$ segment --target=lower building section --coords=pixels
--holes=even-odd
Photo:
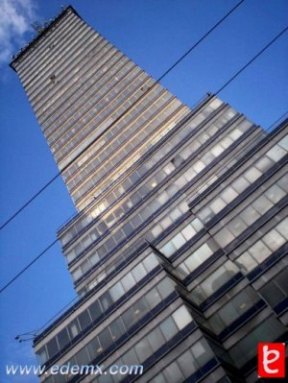
[[[85,212],[73,219],[58,235],[65,238],[63,246],[79,297],[78,301],[35,338],[34,347],[46,372],[41,377],[41,381],[47,383],[103,383],[134,382],[172,383],[193,382],[250,383],[257,382],[257,346],[259,342],[287,341],[288,316],[288,244],[288,197],[287,154],[288,150],[287,121],[267,136],[252,124],[234,115],[227,106],[205,119],[200,129],[192,130],[188,140],[184,130],[208,106],[204,103],[195,113],[176,127],[168,140],[164,137],[161,143],[163,150],[159,156],[164,174],[158,179],[160,165],[154,162],[160,150],[158,146],[152,149],[145,161],[138,164],[138,170],[150,161],[156,165],[147,166],[140,179],[135,178],[119,201],[118,208],[127,206],[125,215],[114,214],[110,224],[109,209],[116,212],[114,203],[98,216],[85,222]],[[221,118],[220,133],[215,130],[210,141],[203,137]],[[178,139],[182,131],[185,143],[172,147],[173,133]],[[55,366],[69,366],[67,373],[53,373]],[[93,365],[99,368],[94,372],[84,369]],[[142,194],[142,200],[133,199],[140,190]],[[226,111],[232,119],[222,119]],[[197,138],[200,146],[192,150]],[[122,178],[121,182],[131,176],[131,172]]]

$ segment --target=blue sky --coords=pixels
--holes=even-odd
[[[10,54],[15,52],[35,35],[30,27],[33,21],[44,22],[57,14],[64,2],[56,0],[43,1],[29,0],[0,0],[0,143],[1,147],[0,198],[1,209],[0,218],[1,224],[33,194],[44,184],[57,173],[57,169],[17,76],[8,66]],[[159,77],[169,66],[195,42],[238,1],[230,0],[76,0],[70,2],[85,20],[155,78]],[[192,106],[208,92],[214,92],[270,40],[287,25],[288,4],[287,0],[247,0],[233,15],[172,72],[161,83],[186,104]],[[20,344],[13,340],[17,334],[38,329],[75,296],[71,280],[59,247],[55,246],[38,262],[0,296],[0,382],[32,383],[38,379],[21,377],[5,378],[4,366],[8,363],[34,363],[34,358],[30,342]],[[55,239],[57,228],[75,212],[63,182],[59,178],[47,191],[0,233],[0,270],[1,286]],[[288,88],[288,41],[286,33],[235,81],[220,94],[221,98],[266,129],[287,110]]]

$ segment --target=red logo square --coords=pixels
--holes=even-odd
[[[285,378],[285,343],[266,343],[262,342],[258,344],[258,374],[259,378]]]

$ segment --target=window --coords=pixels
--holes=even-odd
[[[171,281],[170,279],[164,278],[159,284],[157,287],[157,289],[159,292],[162,298],[163,299],[164,299],[174,291],[174,286]]]
[[[48,356],[45,346],[41,348],[37,353],[38,356],[40,360],[40,364],[42,365],[43,364],[48,360]]]
[[[177,250],[181,248],[185,243],[186,242],[185,239],[181,233],[178,233],[172,240],[173,244]]]
[[[192,356],[190,351],[188,350],[180,356],[177,360],[181,369],[183,372],[185,377],[188,377],[194,373],[197,369],[197,367],[195,361]]]
[[[176,251],[176,249],[173,243],[172,242],[168,242],[167,244],[163,246],[160,250],[165,256],[169,258]]]
[[[261,172],[254,167],[249,168],[244,174],[244,176],[251,184],[255,182],[255,180],[256,180],[262,175]]]
[[[178,331],[174,321],[173,321],[171,317],[168,317],[167,319],[163,321],[160,325],[160,328],[166,340],[167,341],[171,339]]]
[[[270,317],[258,325],[258,327],[256,328],[243,338],[234,346],[230,349],[229,353],[237,367],[241,367],[253,357],[256,355],[257,347],[258,342],[272,341],[276,339],[286,332],[286,328],[284,326],[279,320],[274,317]]]
[[[259,292],[263,297],[271,306],[272,307],[274,307],[285,299],[288,295],[288,274],[287,270],[284,270],[279,273],[271,280],[264,286],[259,290]]]
[[[211,254],[213,253],[209,246],[205,243],[192,253],[184,262],[184,263],[188,268],[190,271],[191,272],[193,271],[201,264],[207,259],[208,259]]]
[[[218,334],[227,326],[234,322],[238,318],[245,312],[248,310],[259,300],[258,296],[252,288],[248,286],[241,292],[235,296],[227,303],[214,314],[209,318],[209,323],[212,329]]]
[[[132,274],[136,281],[137,282],[138,282],[143,278],[145,277],[146,273],[146,271],[143,265],[141,263],[139,264],[132,270]]]
[[[135,350],[141,364],[143,362],[151,355],[153,351],[149,343],[147,338],[143,338],[143,339],[139,341],[135,347]]]
[[[191,315],[188,310],[185,306],[182,306],[176,310],[172,315],[173,318],[179,330],[182,330],[188,324],[192,321],[192,319]]]
[[[110,294],[110,291],[108,291],[102,295],[99,299],[104,310],[105,312],[113,303],[113,301]]]
[[[99,340],[101,345],[103,349],[104,350],[108,348],[113,342],[112,337],[110,333],[109,328],[105,328],[99,335]]]
[[[274,229],[273,229],[263,237],[263,242],[273,251],[277,250],[279,248],[286,242],[284,238]]]
[[[135,284],[136,283],[131,273],[128,273],[125,277],[121,279],[121,282],[125,290],[125,292],[129,291]]]
[[[203,339],[194,344],[191,348],[191,351],[196,361],[199,366],[203,366],[205,364],[211,359],[213,358],[213,356],[212,352],[209,347],[207,342]]]
[[[281,302],[286,298],[286,296],[276,284],[271,281],[259,290],[259,292],[268,303],[271,307],[274,307]]]
[[[265,193],[265,194],[274,204],[281,200],[286,194],[277,184],[269,188]]]
[[[89,355],[89,361],[94,360],[98,355],[102,353],[103,350],[99,342],[98,337],[97,337],[90,341],[86,347]]]
[[[123,288],[121,283],[119,282],[118,281],[110,290],[110,294],[112,298],[113,301],[115,302],[122,297],[125,293],[124,288]]]
[[[119,316],[119,318],[112,322],[110,326],[109,325],[111,332],[113,341],[117,340],[119,338],[125,333],[126,329],[124,325],[123,321]]]
[[[273,161],[278,162],[286,153],[286,151],[279,146],[277,145],[276,145],[273,147],[266,153],[267,157],[271,158]]]
[[[147,271],[148,272],[152,271],[155,267],[159,265],[159,263],[155,255],[153,254],[151,254],[145,258],[143,262],[144,265]]]
[[[100,304],[98,300],[96,300],[96,301],[88,307],[92,320],[96,320],[102,314],[102,310]]]
[[[226,205],[226,204],[222,199],[218,197],[219,198],[217,198],[213,201],[212,202],[210,205],[210,207],[214,213],[215,214],[216,214],[222,210]]]
[[[258,241],[249,249],[249,253],[260,262],[264,261],[271,253],[271,251],[265,245],[262,241]]]
[[[89,315],[89,313],[87,310],[85,311],[78,316],[79,324],[80,324],[81,330],[83,330],[87,328],[91,322],[91,319]]]
[[[80,331],[79,325],[77,320],[78,319],[74,320],[69,324],[68,329],[70,336],[71,340],[72,339],[78,335]]]
[[[74,356],[76,360],[76,364],[77,362],[78,366],[81,366],[87,364],[87,361],[89,357],[88,352],[86,347],[84,347]]]
[[[188,225],[181,230],[181,231],[186,241],[190,240],[196,233],[196,232],[192,226]]]
[[[165,342],[165,339],[162,333],[159,328],[155,328],[152,333],[149,334],[147,338],[152,348],[153,353],[154,352],[158,350]]]
[[[51,358],[59,351],[57,342],[55,337],[51,339],[47,344],[47,349],[49,357],[49,359]]]
[[[68,344],[69,344],[70,341],[68,333],[66,328],[63,329],[63,330],[58,333],[57,337],[60,348],[61,349],[62,349]]]
[[[232,183],[232,186],[239,194],[246,189],[249,185],[249,184],[245,178],[243,177],[241,177],[237,179]]]
[[[173,383],[179,382],[183,382],[183,376],[181,371],[176,362],[172,362],[169,366],[166,367],[164,371],[164,375],[166,376],[167,382],[175,382]]]
[[[227,187],[221,194],[221,196],[226,203],[229,203],[237,197],[238,195],[234,190],[233,188],[229,187]]]
[[[156,289],[152,289],[151,291],[147,293],[145,297],[148,304],[151,309],[157,305],[157,304],[161,302],[161,297],[159,293]]]

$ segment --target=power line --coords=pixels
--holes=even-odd
[[[20,271],[7,283],[0,289],[0,294],[5,290],[13,283],[25,272],[37,261],[51,249],[58,241],[58,239],[57,239],[52,242],[38,255],[29,263]]]
[[[0,226],[0,231],[4,228],[11,222],[27,207],[40,195],[62,174],[65,170],[87,150],[108,130],[120,120],[124,116],[140,101],[164,78],[182,61],[204,40],[236,10],[245,0],[241,0],[229,11],[215,24],[195,43],[173,64],[157,79],[153,85],[149,88],[131,105],[113,122],[97,137],[85,148],[72,160],[60,171],[53,177],[37,192],[28,200],[16,211]]]
[[[216,95],[217,95],[222,91],[233,81],[249,66],[261,55],[277,40],[288,30],[288,26],[285,28],[280,32],[268,43],[252,58],[243,66],[227,81],[221,86],[215,94]]]
[[[246,64],[231,77],[217,92],[217,94],[219,93],[225,88],[233,81],[237,78],[240,73],[250,65],[262,54],[266,51],[268,47],[272,45],[276,40],[280,38],[282,34],[286,32],[288,29],[288,27],[286,27],[263,48]],[[0,289],[0,293],[1,293],[13,283],[28,269],[40,258],[54,245],[55,245],[58,240],[57,239],[54,241],[48,246],[23,269],[4,286]],[[270,126],[274,126],[275,123],[274,123]],[[276,120],[279,121],[279,119]],[[286,111],[285,114],[287,113]]]

